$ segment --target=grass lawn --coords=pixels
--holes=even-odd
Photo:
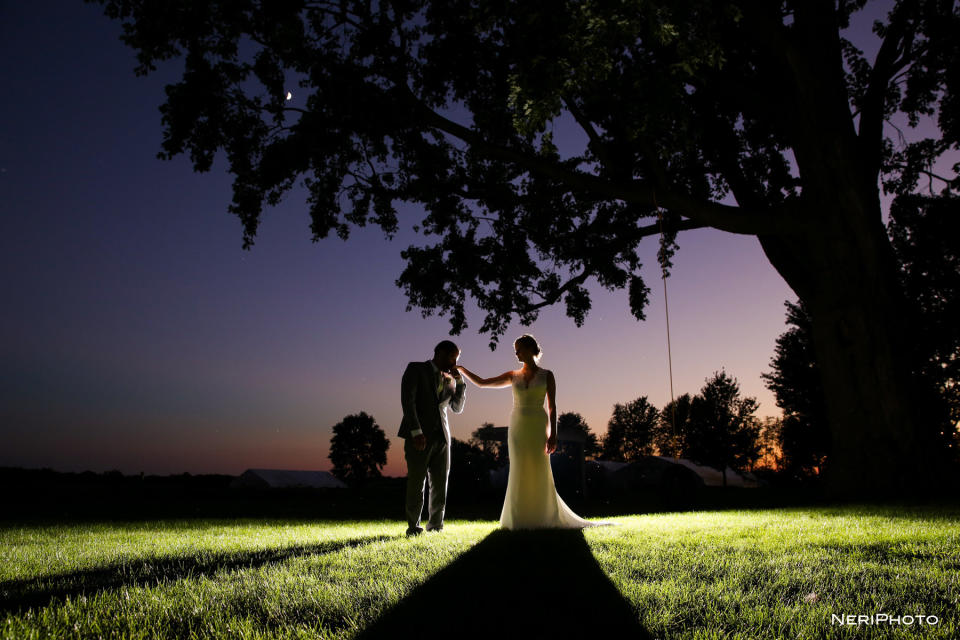
[[[680,512],[616,517],[617,526],[575,531],[505,532],[492,521],[447,521],[444,531],[407,539],[400,521],[204,520],[49,525],[0,525],[0,602],[3,638],[89,637],[254,638],[438,637],[809,638],[960,638],[960,507],[844,506],[840,507]],[[832,623],[831,615],[938,616],[938,623],[864,624],[859,627]]]

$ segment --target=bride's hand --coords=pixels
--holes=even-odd
[[[556,449],[557,440],[555,435],[550,435],[547,440],[545,449],[547,454],[552,454]]]

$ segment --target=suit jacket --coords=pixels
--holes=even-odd
[[[437,391],[438,383],[432,362],[428,360],[424,362],[412,362],[407,365],[401,381],[401,401],[403,416],[398,435],[404,438],[412,437],[412,430],[420,429],[428,439],[443,439],[449,446],[450,438],[447,410],[448,407],[458,414],[462,412],[464,406],[466,385],[462,380],[456,384],[447,379],[439,395]]]

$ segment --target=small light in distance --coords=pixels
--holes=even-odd
[[[286,100],[288,101],[292,99],[292,94],[289,90],[286,94]]]

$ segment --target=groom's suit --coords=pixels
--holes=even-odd
[[[428,529],[440,528],[443,523],[450,459],[450,435],[447,413],[448,407],[456,413],[462,413],[465,400],[465,384],[462,379],[455,383],[450,378],[444,378],[432,361],[409,363],[403,375],[401,385],[401,401],[403,416],[398,435],[406,440],[404,448],[408,471],[406,509],[409,527],[416,528],[419,524],[423,508],[425,479],[429,476],[430,488]],[[426,437],[426,448],[421,451],[415,447],[413,438],[421,433]]]

